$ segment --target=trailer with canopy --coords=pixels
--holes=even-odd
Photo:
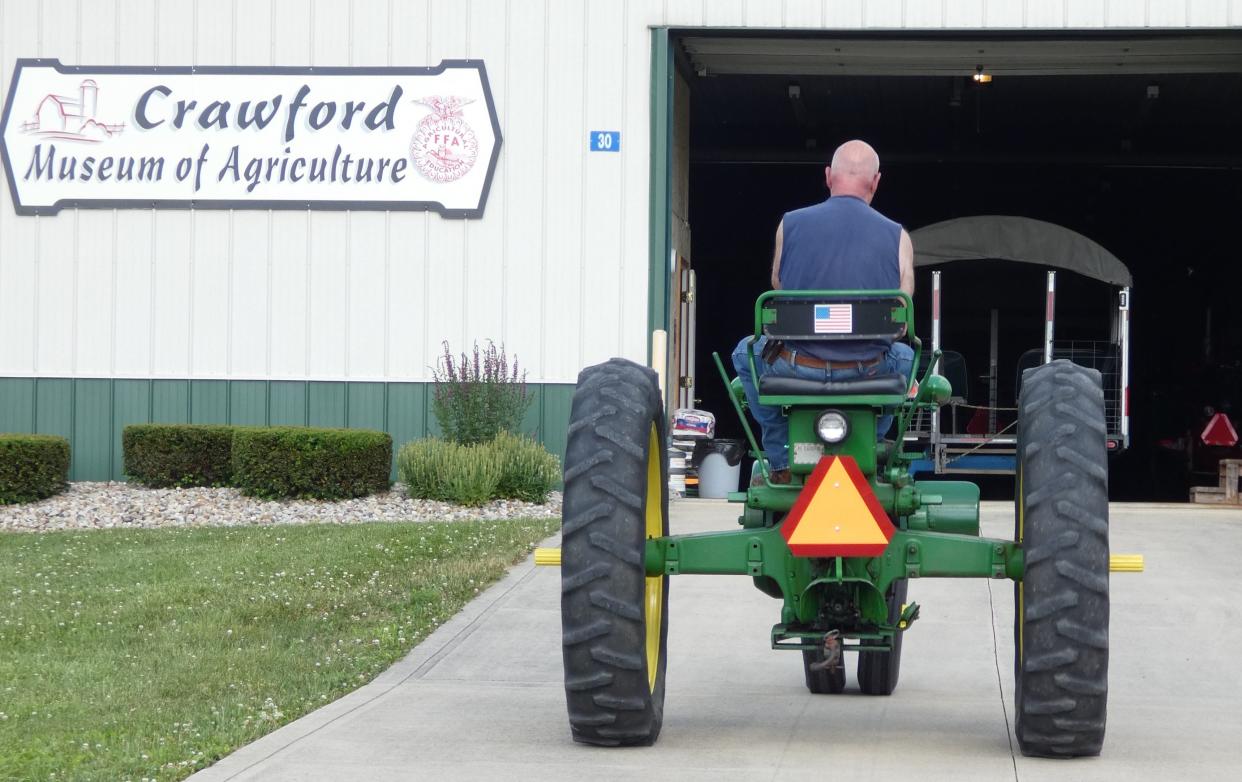
[[[930,267],[930,327],[932,351],[944,351],[936,371],[951,380],[955,394],[945,408],[920,415],[906,435],[906,441],[925,450],[927,457],[914,465],[915,471],[942,473],[1013,473],[1017,440],[1015,408],[1024,370],[1062,358],[1100,372],[1104,393],[1108,451],[1115,454],[1129,446],[1129,333],[1132,275],[1124,263],[1096,241],[1063,226],[1030,218],[998,215],[962,217],[932,224],[911,232],[917,267]],[[1038,291],[1014,288],[1014,264],[1045,269],[1042,344],[1023,344],[1011,370],[1003,365],[1000,343],[1007,310],[1021,304],[1038,306]],[[1057,318],[1058,271],[1075,280],[1089,280],[1107,289],[1108,301],[1091,298],[1085,307],[1079,300],[1072,333],[1059,334]],[[949,285],[973,286],[974,294],[967,306],[974,329],[958,330],[958,338],[972,337],[977,349],[957,351],[951,334],[953,321],[966,315],[961,310],[949,312],[942,305]],[[982,352],[980,327],[987,328],[986,355]]]

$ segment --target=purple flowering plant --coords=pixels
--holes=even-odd
[[[533,400],[526,387],[526,371],[520,368],[516,355],[511,362],[502,343],[498,346],[488,339],[483,348],[475,341],[471,355],[464,352],[455,357],[447,341],[443,342],[443,352],[432,371],[434,382],[432,408],[445,439],[466,445],[489,442],[503,431],[516,433]]]

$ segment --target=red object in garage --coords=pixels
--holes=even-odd
[[[1223,413],[1216,413],[1209,421],[1200,436],[1203,443],[1210,446],[1222,446],[1231,447],[1237,444],[1239,437],[1229,418]]]

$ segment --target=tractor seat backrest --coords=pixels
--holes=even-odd
[[[846,395],[853,396],[872,395],[901,396],[906,393],[906,378],[899,374],[888,374],[842,380],[833,380],[823,381],[772,375],[761,376],[759,384],[759,392],[761,396],[825,396]]]
[[[888,296],[852,297],[847,294],[833,294],[812,298],[771,298],[763,304],[763,333],[772,339],[807,341],[812,340],[833,341],[840,340],[894,340],[902,336],[906,315],[906,306],[901,298]]]

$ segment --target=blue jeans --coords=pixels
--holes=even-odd
[[[854,379],[858,377],[895,373],[908,377],[912,368],[914,354],[911,346],[898,342],[893,344],[880,362],[870,367],[860,367],[816,369],[791,363],[781,356],[771,366],[760,358],[767,339],[761,336],[754,346],[755,364],[760,377],[769,374],[821,381]],[[761,426],[761,442],[772,471],[788,468],[788,422],[779,407],[760,405],[758,401],[757,378],[752,377],[747,354],[747,345],[753,337],[747,336],[739,342],[732,355],[734,367],[743,386],[751,413]],[[891,426],[895,416],[890,412],[886,411],[877,418],[877,439],[882,438]]]

